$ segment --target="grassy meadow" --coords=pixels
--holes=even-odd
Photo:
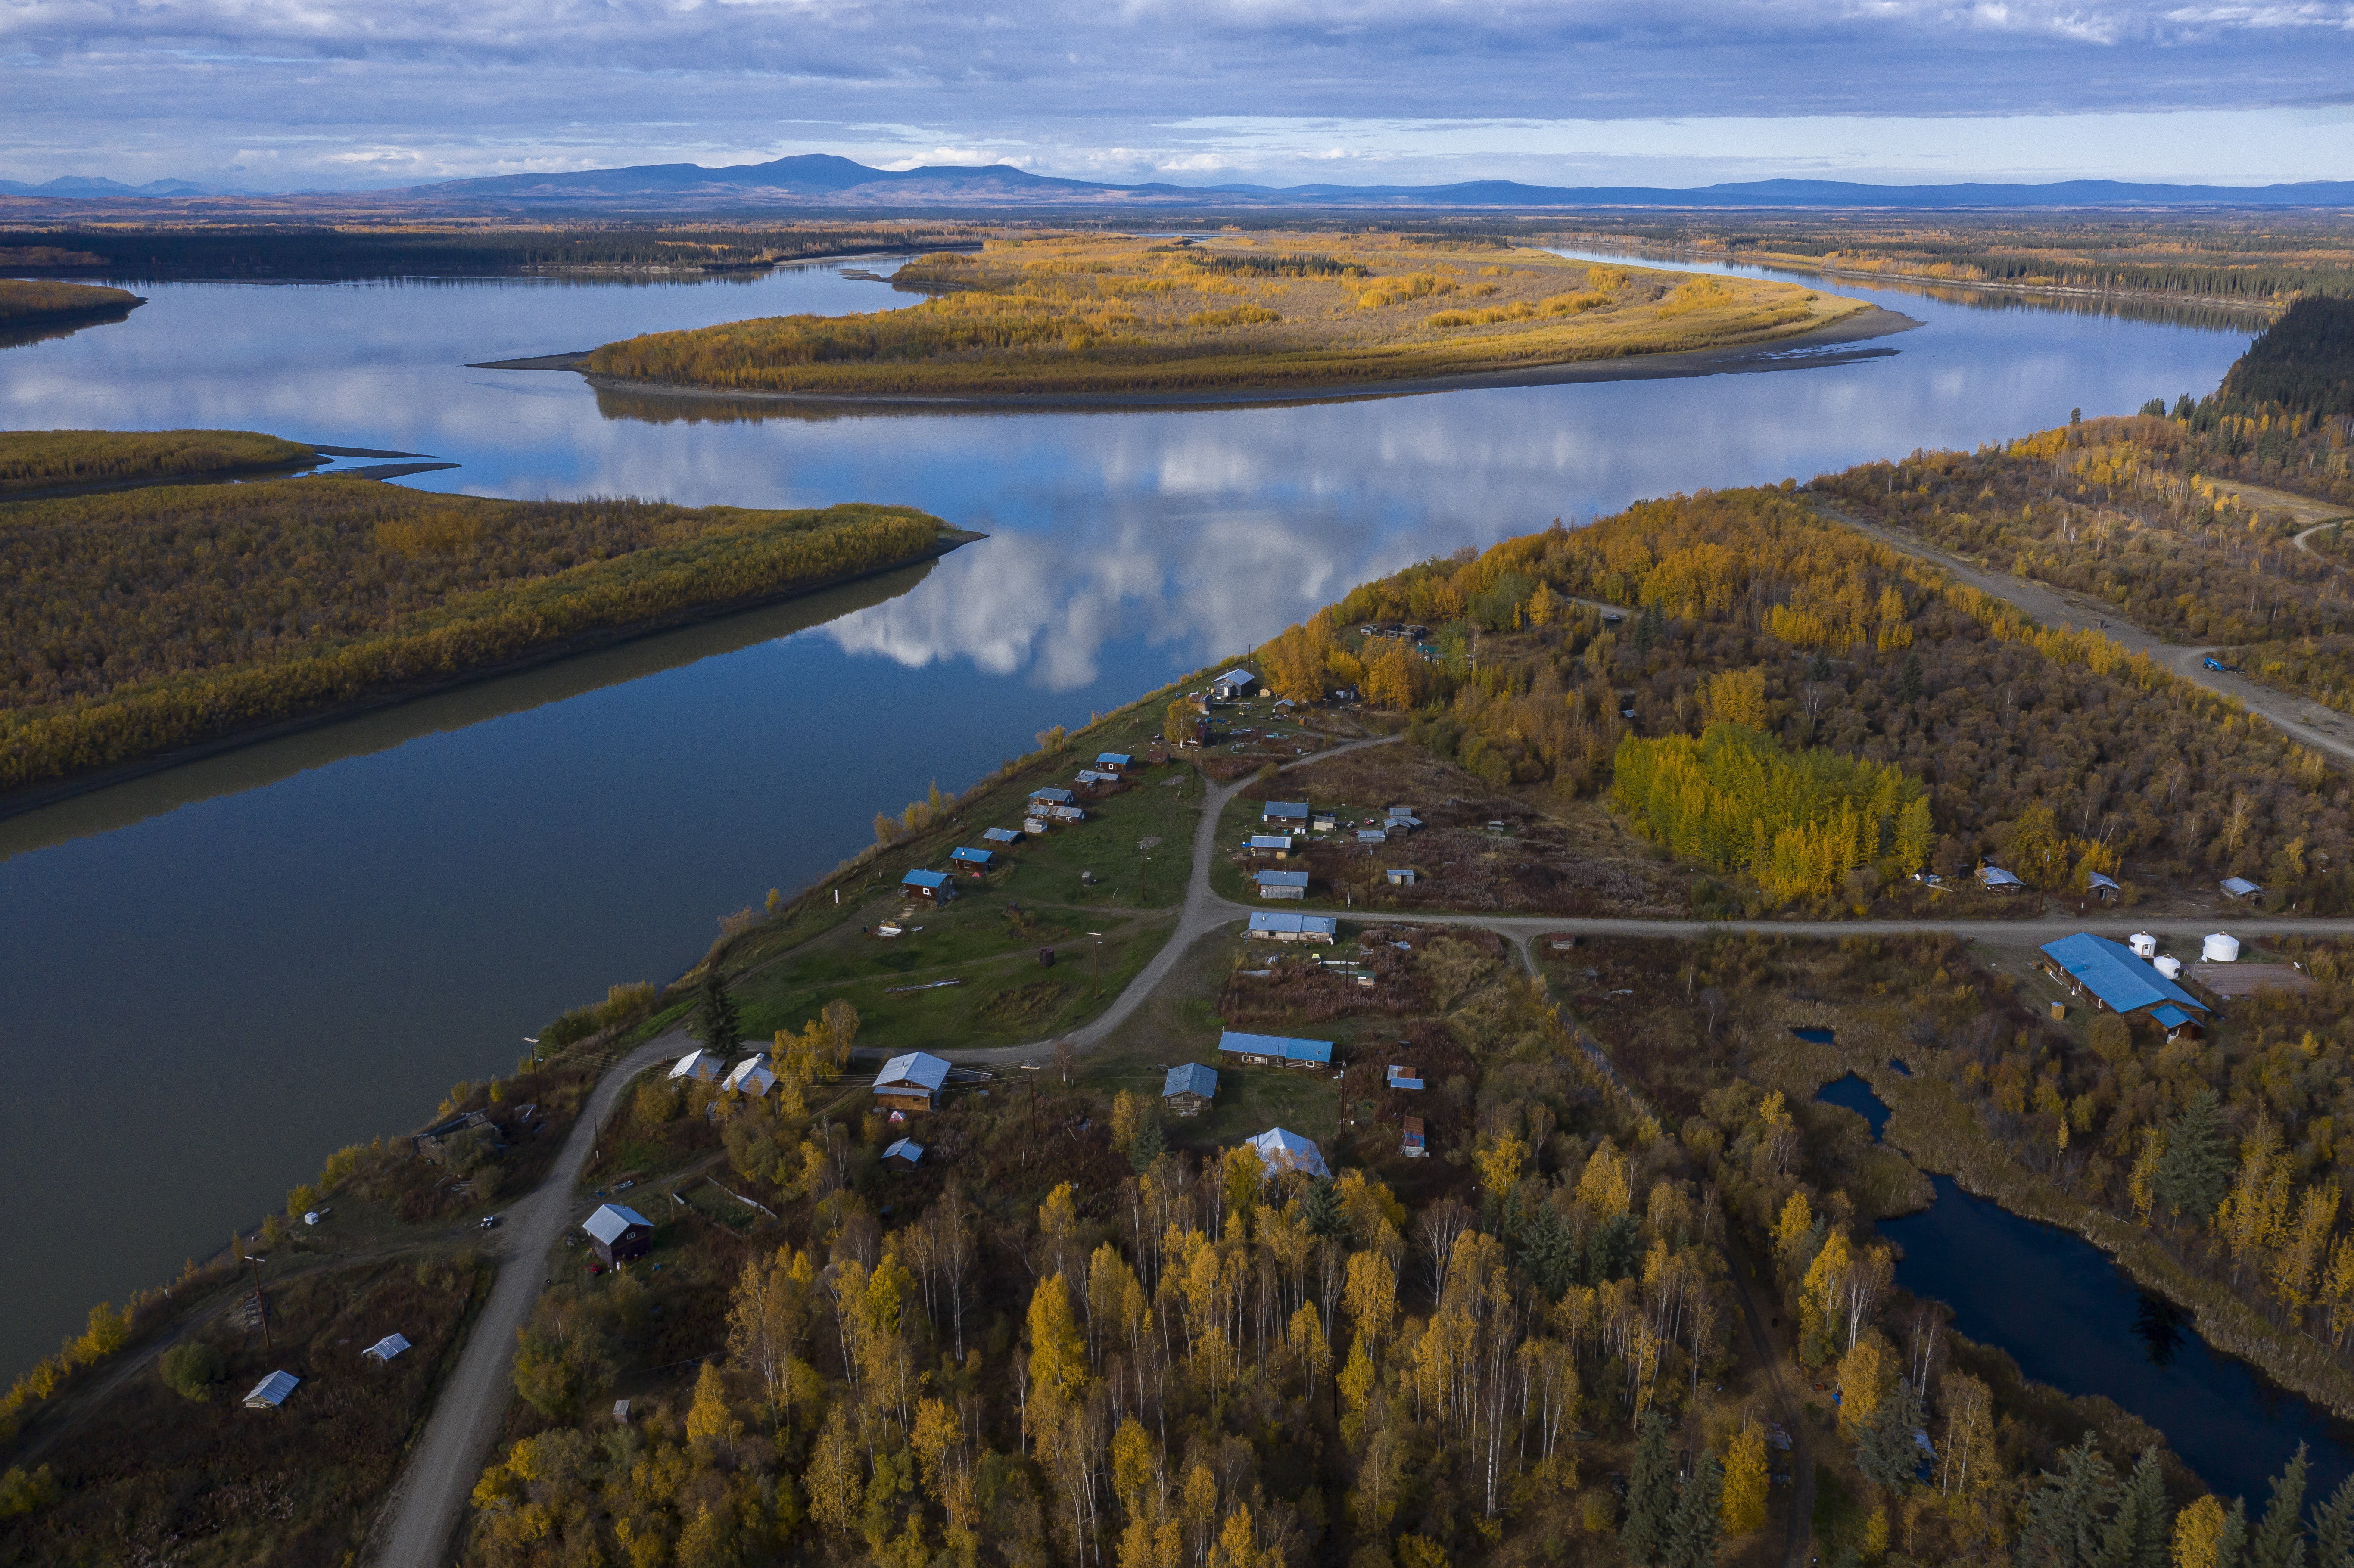
[[[0,279],[0,327],[30,324],[46,318],[84,315],[111,311],[127,311],[142,302],[140,297],[123,290],[102,286],[44,281]]]
[[[250,470],[297,467],[320,461],[308,447],[260,433],[226,430],[176,430],[148,432],[69,430],[0,432],[0,497],[16,491],[183,476],[198,477]]]

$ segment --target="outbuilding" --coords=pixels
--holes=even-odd
[[[2009,891],[2025,888],[2025,884],[2014,874],[2001,868],[1988,864],[1979,868],[1977,874],[1982,888],[1988,891]]]
[[[364,1358],[382,1364],[387,1362],[411,1347],[404,1336],[396,1332],[385,1337],[363,1351]]]
[[[2108,875],[2098,872],[2088,873],[2087,891],[2094,897],[2105,904],[2114,903],[2121,894],[2120,885]]]
[[[1250,915],[1247,930],[1250,937],[1283,941],[1331,944],[1337,937],[1338,917],[1291,912],[1257,911]]]
[[[2260,885],[2242,877],[2233,876],[2223,880],[2221,884],[2221,889],[2226,896],[2236,900],[2252,901],[2261,897],[2264,890]]]
[[[1196,1062],[1168,1069],[1162,1092],[1164,1103],[1172,1114],[1182,1117],[1191,1117],[1198,1114],[1214,1100],[1218,1079],[1215,1070]]]
[[[1252,834],[1247,841],[1247,848],[1256,853],[1269,853],[1279,859],[1286,858],[1293,846],[1294,841],[1290,834],[1276,833]]]
[[[992,866],[996,858],[995,852],[990,850],[960,846],[952,850],[949,857],[952,862],[980,870],[986,870]]]
[[[1401,1154],[1406,1158],[1426,1158],[1427,1153],[1424,1121],[1422,1118],[1409,1116],[1402,1119]]]
[[[1214,699],[1223,702],[1234,702],[1247,699],[1258,687],[1258,678],[1246,669],[1235,668],[1214,678],[1211,689]]]
[[[755,1054],[739,1063],[725,1080],[724,1088],[758,1098],[764,1097],[775,1084],[776,1078],[763,1055]]]
[[[924,1052],[899,1054],[886,1062],[878,1073],[872,1090],[877,1106],[892,1109],[927,1111],[933,1109],[948,1081],[951,1065],[944,1059]]]
[[[1021,842],[1023,835],[1015,830],[1001,828],[991,828],[983,831],[981,837],[989,843],[1010,846]]]
[[[1076,799],[1072,791],[1060,788],[1044,787],[1031,792],[1027,799],[1044,805],[1069,804]]]
[[[722,1057],[715,1050],[698,1049],[680,1058],[668,1075],[670,1079],[695,1082],[711,1082],[718,1080],[726,1070]]]
[[[1104,752],[1098,754],[1096,762],[1097,768],[1117,774],[1121,773],[1132,766],[1133,760],[1131,754]]]
[[[1259,1158],[1266,1176],[1272,1178],[1289,1171],[1302,1171],[1317,1178],[1329,1180],[1331,1174],[1315,1143],[1299,1135],[1279,1128],[1273,1128],[1251,1138],[1246,1141]]]
[[[1394,868],[1385,871],[1385,878],[1388,885],[1397,886],[1410,886],[1415,885],[1418,874],[1412,868]]]
[[[650,1249],[654,1228],[650,1221],[630,1207],[610,1203],[599,1206],[580,1227],[590,1236],[592,1247],[598,1257],[609,1266],[644,1256]]]
[[[1308,872],[1263,870],[1255,874],[1258,895],[1264,899],[1304,900],[1310,878]]]
[[[260,1381],[245,1397],[243,1403],[248,1409],[277,1409],[302,1381],[289,1372],[274,1371]]]
[[[1385,1077],[1385,1086],[1392,1089],[1409,1091],[1421,1091],[1425,1086],[1422,1079],[1415,1074],[1410,1065],[1392,1065],[1387,1067]]]
[[[947,873],[926,870],[912,870],[905,875],[900,885],[904,896],[938,903],[948,902],[955,897],[955,890]]]
[[[1224,1031],[1217,1046],[1220,1054],[1251,1065],[1284,1065],[1310,1069],[1331,1065],[1332,1045],[1331,1042]]]
[[[880,1159],[884,1165],[896,1171],[912,1171],[917,1167],[925,1152],[925,1147],[907,1138],[901,1138],[885,1149]]]
[[[1362,844],[1369,846],[1385,843],[1388,836],[1384,830],[1373,828],[1361,828],[1356,834],[1357,841]]]

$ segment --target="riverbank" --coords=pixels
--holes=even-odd
[[[129,291],[99,285],[0,277],[0,332],[46,328],[101,320],[119,320],[147,301]]]

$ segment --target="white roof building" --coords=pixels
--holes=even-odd
[[[652,1229],[651,1222],[630,1207],[610,1203],[599,1206],[580,1227],[597,1240],[610,1246],[632,1225]]]
[[[387,1362],[411,1347],[404,1336],[397,1332],[388,1335],[366,1349],[363,1353],[364,1357],[380,1362]]]
[[[1301,1136],[1276,1127],[1246,1140],[1258,1156],[1267,1175],[1272,1177],[1292,1170],[1304,1171],[1316,1177],[1330,1179],[1331,1173],[1316,1144]]]
[[[756,1054],[738,1064],[725,1080],[725,1087],[757,1097],[764,1096],[776,1084],[775,1075],[767,1067],[765,1056]]]
[[[722,1058],[715,1052],[699,1048],[679,1059],[668,1075],[670,1079],[708,1082],[718,1079],[724,1071]]]
[[[264,1378],[245,1396],[244,1404],[250,1409],[271,1409],[280,1407],[302,1380],[291,1373],[281,1370],[273,1372]]]
[[[886,1062],[877,1074],[872,1091],[878,1097],[922,1095],[928,1099],[938,1095],[948,1080],[951,1065],[946,1060],[924,1052],[904,1054]]]

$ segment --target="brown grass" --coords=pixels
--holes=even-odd
[[[0,323],[27,323],[45,317],[78,315],[128,309],[140,302],[139,297],[126,291],[107,287],[51,281],[0,279]]]

